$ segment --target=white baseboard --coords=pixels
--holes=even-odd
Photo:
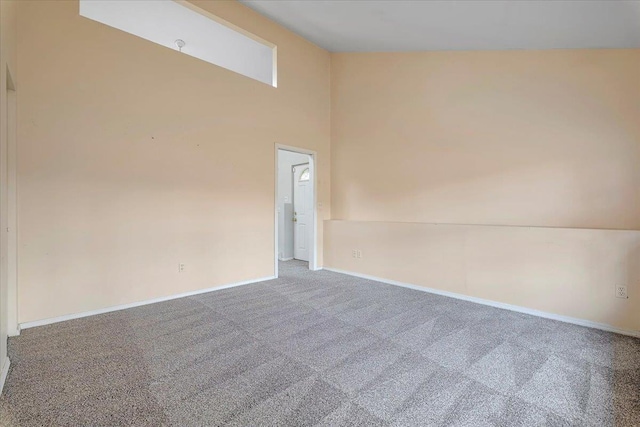
[[[563,322],[606,331],[634,337],[640,337],[640,331],[620,329],[607,324],[599,323],[577,318],[570,317],[528,308],[475,297],[465,295],[436,289],[397,281],[364,274],[334,268],[324,267],[325,270],[379,282],[444,296],[508,310]]]
[[[228,284],[215,287],[199,290],[163,297],[151,299],[143,301],[104,308],[90,311],[72,314],[51,318],[27,322],[19,324],[19,329],[21,330],[80,318],[117,311],[165,301],[191,296],[229,288],[270,280],[275,279],[275,275],[266,277]]]
[[[288,257],[290,258],[279,258],[279,261],[284,261],[282,262],[290,261],[294,259],[293,257]]]
[[[7,357],[5,361],[4,365],[0,374],[0,394],[2,393],[8,374],[10,366],[10,359]]]

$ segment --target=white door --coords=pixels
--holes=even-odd
[[[304,164],[293,166],[293,190],[294,198],[293,202],[294,212],[293,218],[294,224],[294,258],[300,260],[309,261],[309,247],[310,241],[309,237],[310,233],[312,216],[312,203],[311,198],[312,196],[309,163]]]

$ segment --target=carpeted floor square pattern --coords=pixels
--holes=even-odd
[[[325,271],[309,272],[305,263],[291,261],[282,264],[279,279],[26,330],[21,336],[10,339],[11,369],[0,405],[0,423],[4,426],[388,426],[640,426],[640,340]]]

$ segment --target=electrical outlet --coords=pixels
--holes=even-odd
[[[357,250],[357,258],[362,258],[362,252],[361,250]]]
[[[357,258],[357,251],[358,250],[354,249],[352,251],[352,256],[353,258]]]
[[[616,285],[615,297],[620,298],[626,299],[628,298],[627,287],[626,285]]]
[[[179,272],[184,272],[185,270],[185,264],[183,263],[179,263]]]

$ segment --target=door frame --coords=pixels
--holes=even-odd
[[[312,217],[311,222],[312,230],[311,235],[312,239],[312,243],[309,247],[309,270],[318,270],[317,263],[318,233],[317,193],[318,181],[316,170],[317,158],[317,153],[312,150],[275,143],[274,155],[275,161],[275,170],[274,185],[275,185],[274,198],[274,276],[279,278],[278,257],[279,250],[278,239],[279,228],[278,225],[278,202],[279,198],[278,167],[278,154],[280,150],[304,154],[309,156],[309,167],[312,178],[312,188],[313,196]]]
[[[292,205],[294,212],[294,218],[296,213],[295,204],[295,188],[296,184],[295,173],[295,168],[299,166],[307,165],[311,174],[312,173],[311,168],[310,162],[303,163],[297,164],[292,165],[291,170],[291,192],[292,198],[291,196]],[[294,224],[293,229],[293,249],[292,258],[295,259],[296,238],[296,224]],[[308,251],[308,257],[310,257],[310,251]],[[311,186],[313,187],[313,183]]]
[[[0,248],[6,258],[5,267],[7,271],[0,271],[1,287],[6,286],[6,318],[7,336],[20,336],[20,329],[18,321],[17,258],[17,144],[17,105],[16,84],[9,66],[5,63],[5,84],[2,88],[5,96],[5,103],[0,109],[3,117],[6,121],[6,134],[2,136],[3,144],[2,149],[4,158],[0,159],[5,173],[0,181],[1,193],[0,209],[2,216],[8,216],[0,221],[3,225],[1,232],[7,236],[1,240],[6,240],[6,245]]]

